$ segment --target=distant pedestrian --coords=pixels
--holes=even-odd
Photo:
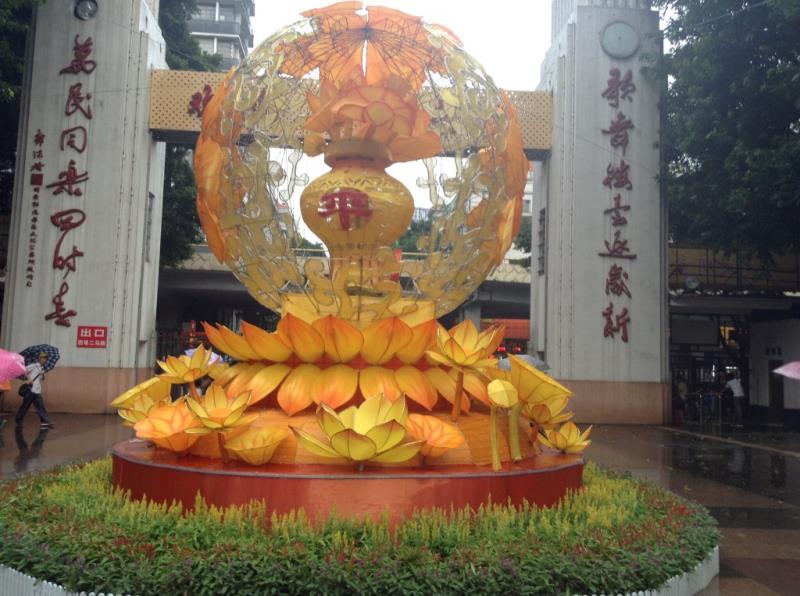
[[[26,366],[26,384],[30,384],[27,392],[24,392],[22,403],[16,415],[16,424],[20,426],[29,408],[33,404],[41,423],[41,428],[51,428],[54,426],[50,419],[44,404],[42,393],[42,384],[45,378],[44,371],[44,364],[48,361],[48,355],[43,352],[38,354],[38,360],[31,363]]]
[[[729,373],[727,379],[725,390],[729,391],[733,398],[735,424],[742,427],[744,420],[745,394],[741,382],[737,377],[735,373]]]

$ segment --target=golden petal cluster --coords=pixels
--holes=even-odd
[[[137,438],[149,439],[161,448],[180,453],[185,453],[197,440],[199,435],[186,432],[202,426],[192,413],[183,399],[170,404],[151,409],[146,418],[139,420],[134,426]]]
[[[502,340],[504,330],[503,326],[493,326],[479,333],[474,324],[468,318],[449,330],[440,327],[435,337],[436,344],[435,349],[426,351],[427,356],[433,361],[462,371],[471,370],[482,370],[495,365],[496,361],[493,355]]]
[[[406,422],[406,429],[415,440],[424,441],[419,453],[423,456],[432,458],[439,457],[447,451],[461,446],[465,440],[463,435],[457,426],[448,423],[434,416],[418,414],[410,414]]]
[[[495,406],[507,409],[511,408],[519,402],[518,392],[516,388],[511,382],[503,380],[496,379],[489,382],[487,389],[490,403]]]
[[[164,370],[163,374],[158,377],[169,383],[180,384],[193,382],[209,374],[214,365],[210,363],[211,355],[211,351],[205,349],[201,344],[191,356],[186,355],[182,355],[178,357],[168,356],[166,361],[158,361],[158,365]]]
[[[548,430],[539,436],[539,440],[545,445],[551,448],[566,453],[573,454],[582,453],[589,446],[591,442],[588,438],[593,427],[591,426],[581,433],[578,428],[573,422],[569,421],[562,425],[559,430]]]
[[[250,392],[244,392],[233,398],[229,397],[223,387],[212,383],[205,394],[198,400],[188,397],[186,399],[186,404],[202,426],[194,428],[186,429],[189,434],[207,434],[213,432],[225,431],[237,427],[249,425],[256,418],[256,414],[243,415],[245,410],[249,404]]]
[[[290,434],[286,428],[266,427],[264,428],[251,428],[231,439],[225,440],[225,448],[227,452],[251,465],[261,465],[266,463],[271,459],[280,443]]]
[[[145,418],[153,407],[164,405],[170,401],[170,394],[171,384],[157,377],[153,377],[139,384],[125,392],[112,401],[110,405],[118,409],[118,413],[125,421],[125,426],[132,426],[141,419]]]
[[[542,372],[517,356],[509,355],[510,370],[491,369],[487,371],[492,378],[505,380],[511,382],[517,389],[521,401],[533,404],[547,402],[552,399],[564,397],[568,398],[572,396],[572,392],[552,378]]]
[[[422,447],[423,441],[402,442],[406,436],[407,406],[403,397],[393,402],[381,394],[366,399],[359,407],[352,406],[338,413],[325,404],[321,404],[317,412],[317,422],[328,441],[326,442],[303,430],[291,427],[301,445],[310,452],[324,457],[343,458],[359,463],[367,461],[387,463],[400,463],[414,457]]]
[[[541,402],[525,402],[521,414],[542,429],[551,429],[558,425],[568,421],[572,418],[573,412],[563,412],[569,400],[567,395],[558,395]]]

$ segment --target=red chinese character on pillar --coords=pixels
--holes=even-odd
[[[187,111],[190,115],[195,114],[198,118],[202,118],[205,109],[207,105],[213,97],[213,92],[211,87],[207,84],[205,84],[202,92],[196,92],[192,95],[189,103],[189,107]]]
[[[91,93],[87,93],[85,97],[82,93],[82,83],[77,83],[69,87],[68,97],[65,107],[65,115],[69,116],[79,111],[88,119],[92,119],[92,112],[91,107],[88,103],[92,96]],[[86,106],[81,105],[86,101]]]
[[[63,297],[68,293],[69,287],[67,281],[62,281],[59,292],[52,300],[54,307],[54,311],[45,316],[46,321],[54,320],[55,324],[61,326],[68,327],[72,326],[68,318],[78,315],[76,311],[71,309],[67,311],[64,305]]]
[[[629,136],[628,131],[634,128],[632,121],[626,117],[622,112],[618,112],[616,118],[610,122],[609,129],[603,129],[602,134],[611,134],[610,145],[614,148],[622,147],[623,156],[626,152],[626,149],[629,143]]]
[[[59,74],[75,74],[82,73],[90,74],[96,69],[96,62],[88,59],[92,52],[93,41],[92,37],[88,37],[84,42],[79,42],[79,35],[76,35],[74,40],[73,53],[74,57],[70,64],[61,70]]]
[[[351,222],[351,217],[358,218],[369,218],[372,214],[372,210],[369,204],[368,195],[356,189],[348,188],[343,188],[327,194],[321,197],[317,212],[320,217],[327,218],[337,213],[339,221],[342,230],[351,230],[351,223],[355,223],[355,228],[360,227],[357,222]]]
[[[629,278],[628,273],[624,271],[622,267],[614,264],[611,267],[607,276],[605,292],[608,295],[612,294],[618,296],[624,294],[631,298],[631,294],[626,282]]]
[[[37,129],[37,131],[34,136],[34,144],[37,146],[42,146],[44,142],[45,138],[45,136],[40,129]]]
[[[81,126],[76,126],[62,131],[60,139],[60,148],[63,152],[65,148],[65,139],[66,141],[66,146],[75,150],[79,153],[83,153],[85,151],[87,143],[87,131],[85,127]]]
[[[85,255],[74,245],[70,254],[66,256],[61,256],[61,245],[68,232],[73,229],[80,227],[86,218],[85,212],[79,209],[68,209],[54,214],[50,217],[50,221],[54,225],[62,232],[55,246],[52,265],[54,269],[62,270],[67,269],[67,273],[76,271],[76,259]]]
[[[632,71],[629,69],[622,77],[621,72],[618,68],[612,68],[609,72],[610,77],[607,81],[607,88],[602,92],[601,96],[608,101],[609,105],[615,108],[619,108],[619,100],[626,100],[633,102],[632,93],[637,89],[633,83]]]
[[[608,209],[604,210],[604,214],[611,214],[612,220],[612,226],[617,227],[625,225],[628,223],[626,217],[621,212],[630,210],[630,205],[621,205],[621,194],[616,194],[613,198],[613,207]]]
[[[60,195],[63,191],[72,196],[80,196],[83,194],[81,188],[75,188],[75,185],[82,183],[89,179],[88,172],[78,174],[76,169],[74,160],[69,160],[68,169],[59,173],[58,180],[48,185],[47,188],[54,188],[53,195]]]
[[[609,337],[614,338],[616,333],[620,332],[620,337],[623,342],[628,343],[628,325],[630,318],[627,308],[623,308],[619,314],[614,315],[614,305],[610,302],[607,308],[602,311],[605,322],[603,331],[604,337]]]
[[[610,163],[607,167],[607,174],[602,183],[605,186],[611,188],[623,188],[630,190],[633,188],[632,183],[629,178],[629,173],[630,165],[626,163],[623,158],[618,167]]]
[[[614,234],[614,239],[611,244],[606,239],[604,242],[608,252],[602,253],[598,253],[600,256],[630,259],[636,259],[637,255],[635,254],[630,254],[630,249],[628,246],[628,239],[620,239],[621,233],[618,229]]]

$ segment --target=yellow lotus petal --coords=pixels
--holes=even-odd
[[[568,454],[578,454],[583,452],[591,443],[591,441],[587,441],[584,443],[578,443],[568,446],[563,451]]]
[[[462,346],[452,339],[449,339],[439,346],[443,355],[447,357],[454,365],[459,366],[466,364],[467,359],[470,357]],[[471,356],[473,360],[477,361],[480,357],[480,353],[477,353]]]
[[[454,366],[455,364],[452,360],[437,350],[426,350],[425,355],[431,360],[437,364],[448,366]]]
[[[155,402],[170,394],[171,384],[158,377],[153,377],[128,390],[120,395],[111,402],[111,406],[117,408],[126,407],[127,402],[135,400],[141,394],[146,394],[153,398]]]
[[[189,369],[203,369],[207,367],[211,355],[210,351],[207,351],[201,343],[194,351],[190,357],[189,362]]]
[[[367,363],[374,365],[380,365],[388,362],[413,339],[413,334],[411,328],[398,318],[394,317],[376,321],[363,330],[364,343],[361,349],[361,355]]]
[[[413,364],[419,361],[427,351],[435,345],[435,339],[439,323],[434,319],[411,328],[412,333],[412,337],[408,344],[397,351],[396,357],[406,364]]]
[[[283,362],[291,356],[292,352],[290,348],[283,342],[278,334],[270,333],[256,326],[242,321],[241,328],[247,342],[250,347],[261,359],[276,362]]]
[[[579,440],[580,442],[584,442],[587,440],[591,433],[593,426],[591,425],[580,435]]]
[[[186,403],[191,412],[198,418],[207,418],[208,416],[206,409],[198,402],[191,398],[187,398]]]
[[[518,394],[516,389],[513,384],[507,381],[499,380],[493,380],[489,383],[487,388],[490,402],[495,405],[504,408],[512,408],[518,401]]]
[[[336,453],[351,460],[358,462],[369,460],[375,456],[377,452],[377,448],[374,442],[367,437],[358,433],[351,429],[346,429],[330,437],[331,446]]]
[[[463,346],[465,350],[472,350],[478,341],[479,334],[474,324],[468,319],[466,319],[448,331],[450,336],[459,346]]]
[[[317,455],[324,457],[341,457],[333,448],[306,432],[297,428],[289,426],[290,430],[295,434],[299,444],[308,451]]]
[[[232,397],[237,396],[244,392],[249,385],[258,373],[267,367],[257,361],[256,363],[250,364],[239,373],[226,387],[227,396]]]
[[[218,324],[218,328],[223,340],[229,347],[233,349],[236,355],[230,354],[240,360],[246,360],[251,361],[260,359],[259,355],[252,349],[244,337],[234,332],[224,325]]]
[[[289,367],[283,364],[273,364],[262,369],[255,374],[245,388],[250,391],[251,395],[250,400],[250,405],[255,404],[274,391],[291,371]]]
[[[338,364],[329,367],[316,374],[311,390],[311,397],[316,404],[326,404],[332,408],[338,408],[347,403],[355,395],[358,385],[358,371],[342,364]]]
[[[415,456],[420,450],[423,444],[423,441],[416,441],[399,445],[372,458],[371,462],[380,463],[401,463],[407,461]]]
[[[263,465],[271,459],[278,446],[289,434],[285,428],[255,428],[247,431],[225,442],[225,449],[236,457],[252,465]]]
[[[220,351],[238,360],[247,360],[243,354],[239,354],[232,346],[228,345],[220,331],[215,327],[205,322],[202,322],[203,328],[210,343]]]
[[[277,397],[278,403],[287,415],[291,416],[311,405],[313,402],[311,390],[313,384],[320,372],[316,366],[309,364],[303,364],[292,370],[279,389]]]
[[[212,380],[216,380],[220,378],[226,371],[230,369],[230,365],[226,363],[221,361],[217,361],[208,368],[208,375]]]
[[[567,442],[567,444],[571,444],[576,442],[580,438],[580,433],[577,427],[574,423],[570,421],[564,424],[560,427],[559,432],[563,435]]]
[[[246,363],[238,363],[229,367],[223,371],[214,379],[215,383],[224,387],[240,374],[249,369],[253,365]]]
[[[512,374],[512,381],[519,391],[520,398],[524,401],[543,401],[558,396],[571,396],[572,392],[564,386],[518,357],[513,355],[509,357]]]
[[[378,454],[391,449],[398,445],[406,437],[406,429],[395,420],[389,420],[370,429],[365,435],[375,443]]]
[[[222,425],[213,421],[209,419],[199,419],[204,425],[200,427],[187,428],[184,432],[189,434],[196,435],[206,435],[216,431],[222,427]]]
[[[422,371],[412,366],[404,366],[394,371],[395,381],[402,392],[408,397],[429,410],[432,409],[438,399],[438,395],[436,389],[426,377]]]
[[[463,388],[466,391],[476,399],[490,406],[490,401],[487,388],[487,384],[483,381],[479,375],[471,372],[464,372]]]
[[[259,416],[255,413],[244,415],[245,408],[243,407],[231,411],[228,417],[226,417],[222,424],[226,428],[249,425],[251,423]]]
[[[344,320],[329,315],[313,322],[312,327],[323,337],[325,354],[335,362],[348,362],[358,355],[364,342],[364,338],[359,330]]]
[[[331,408],[325,404],[321,404],[316,415],[317,422],[320,427],[327,436],[330,437],[344,430],[347,426],[341,419],[339,415]]]
[[[362,369],[359,373],[358,383],[362,394],[365,398],[369,398],[381,394],[391,401],[395,401],[403,394],[395,380],[394,371],[378,366],[373,366]]]
[[[456,386],[456,381],[451,377],[443,369],[436,367],[432,367],[424,372],[426,379],[434,386],[438,393],[444,397],[448,401],[452,403],[454,401],[454,397]],[[462,405],[469,401],[463,399]]]
[[[558,450],[564,450],[568,444],[566,439],[563,434],[558,431],[552,430],[547,433],[550,444],[554,446]]]
[[[291,348],[293,352],[304,362],[314,362],[322,356],[325,348],[323,339],[320,335],[311,325],[300,319],[292,315],[287,313],[282,318],[277,326],[278,333],[283,342]]]

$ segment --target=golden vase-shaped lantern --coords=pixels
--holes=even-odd
[[[392,163],[388,148],[381,143],[359,139],[338,140],[325,151],[325,161],[332,169],[309,184],[301,195],[301,210],[304,221],[329,249],[332,265],[349,262],[374,255],[380,247],[390,246],[405,232],[412,220],[414,204],[411,194],[403,184],[384,171]]]

